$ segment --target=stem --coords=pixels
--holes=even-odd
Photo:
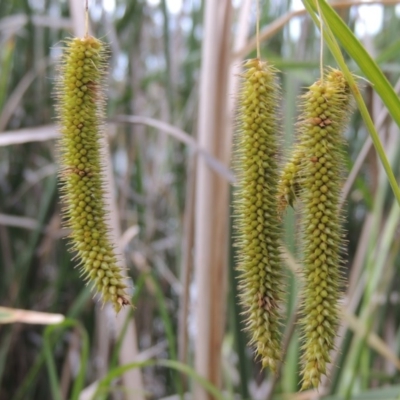
[[[85,37],[88,37],[89,24],[88,19],[89,21],[88,4],[88,0],[85,0]]]
[[[257,58],[260,59],[260,27],[259,29],[260,23],[260,0],[256,0],[257,7],[256,24],[256,33],[257,51]]]
[[[324,79],[323,60],[324,38],[323,35],[323,20],[321,16],[321,14],[319,0],[316,0],[317,10],[318,8],[318,13],[320,21],[320,26],[319,28],[321,33],[320,34],[320,68],[321,82],[322,84]]]

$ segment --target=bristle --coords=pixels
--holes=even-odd
[[[300,195],[303,207],[302,226],[304,280],[301,326],[304,342],[303,366],[302,370],[303,380],[302,389],[318,386],[322,375],[326,375],[326,366],[330,361],[330,352],[333,348],[338,326],[338,301],[340,297],[341,276],[340,272],[341,258],[341,249],[343,242],[343,218],[339,207],[344,165],[343,149],[344,143],[343,133],[352,111],[350,89],[341,71],[331,69],[326,72],[323,81],[318,81],[312,85],[302,99],[302,113],[300,119],[299,139],[304,150],[304,159],[301,164],[300,183],[301,191]]]
[[[104,103],[102,91],[103,77],[105,72],[107,59],[104,44],[97,39],[89,36],[84,38],[75,38],[67,41],[62,58],[56,96],[57,100],[57,111],[61,134],[59,146],[60,154],[62,193],[66,206],[62,208],[65,225],[72,230],[70,237],[73,251],[77,252],[84,279],[93,283],[97,291],[103,294],[104,299],[112,302],[117,313],[123,304],[128,304],[129,300],[125,292],[126,284],[117,263],[117,258],[111,243],[104,196],[105,192],[105,182],[102,160],[103,155],[102,144],[104,117]]]
[[[251,343],[255,345],[257,355],[261,358],[262,366],[267,367],[276,372],[278,363],[281,359],[280,311],[279,306],[282,295],[283,272],[280,247],[281,231],[277,210],[277,194],[278,172],[277,158],[280,124],[277,114],[277,108],[279,100],[279,92],[276,80],[276,71],[266,63],[256,59],[245,61],[243,77],[238,100],[238,126],[235,141],[234,166],[237,178],[237,186],[235,192],[234,208],[235,224],[237,229],[236,245],[238,249],[238,268],[240,272],[240,299],[247,316],[247,329],[251,336]]]

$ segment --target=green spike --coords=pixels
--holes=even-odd
[[[77,252],[81,269],[85,279],[93,283],[97,291],[104,294],[103,300],[110,300],[118,313],[123,305],[129,304],[129,299],[122,289],[126,288],[110,238],[110,231],[107,221],[107,213],[104,199],[105,183],[104,169],[101,161],[104,156],[101,142],[103,136],[104,114],[103,79],[106,69],[106,52],[104,44],[96,38],[89,37],[68,39],[62,58],[56,96],[57,100],[57,111],[61,135],[59,144],[61,169],[60,176],[62,187],[63,200],[66,206],[63,211],[66,226],[72,230],[71,236],[72,250]],[[104,279],[104,271],[111,272],[111,278]]]
[[[276,70],[266,63],[255,58],[245,62],[242,84],[239,92],[237,121],[238,125],[235,140],[234,165],[237,178],[237,186],[235,191],[234,212],[237,231],[236,244],[238,248],[238,268],[240,272],[240,300],[247,316],[247,329],[251,336],[251,344],[255,345],[257,355],[261,358],[262,366],[268,367],[276,373],[277,363],[281,360],[280,305],[282,294],[283,271],[280,247],[281,231],[277,208],[277,194],[278,172],[277,157],[279,140],[280,122],[277,116],[277,107],[279,103],[279,91],[276,79]]]
[[[333,348],[339,320],[339,305],[341,278],[340,270],[341,260],[340,250],[343,244],[343,218],[339,207],[344,168],[343,148],[345,143],[343,133],[352,111],[350,89],[341,71],[334,69],[330,69],[325,72],[324,79],[313,84],[302,98],[302,110],[299,127],[299,139],[304,151],[304,157],[301,163],[300,174],[300,197],[302,201],[302,232],[304,288],[300,324],[304,337],[302,367],[303,382],[302,389],[318,386],[322,375],[326,375],[326,364],[330,362],[330,352]]]

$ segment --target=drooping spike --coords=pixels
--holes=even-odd
[[[237,116],[238,126],[235,139],[234,166],[237,179],[234,204],[235,227],[237,232],[236,243],[238,250],[238,268],[240,272],[240,299],[247,316],[247,329],[251,336],[251,344],[255,345],[257,355],[261,358],[262,366],[267,367],[276,372],[278,363],[281,359],[280,305],[282,294],[283,270],[280,247],[281,231],[277,207],[278,166],[277,162],[280,128],[280,123],[277,113],[280,95],[277,83],[276,70],[258,59],[245,61],[241,87],[239,92]]]
[[[278,209],[280,214],[283,214],[287,207],[288,206],[294,207],[294,204],[299,195],[301,190],[300,183],[300,178],[301,164],[304,157],[304,150],[300,143],[295,143],[291,156],[282,169],[278,186]]]
[[[341,71],[334,69],[328,69],[323,79],[313,84],[302,98],[302,110],[299,126],[299,139],[304,150],[304,158],[301,164],[300,175],[300,196],[303,205],[302,214],[302,232],[304,288],[302,308],[302,316],[300,323],[303,335],[303,365],[302,370],[303,380],[302,389],[319,386],[322,375],[326,375],[326,366],[330,361],[330,352],[333,348],[338,326],[338,303],[340,296],[341,276],[340,272],[341,258],[340,250],[343,246],[343,217],[339,207],[344,166],[343,150],[345,143],[343,133],[352,111],[352,98],[347,81]]]
[[[94,284],[97,292],[103,294],[103,300],[111,301],[117,313],[123,305],[129,304],[129,300],[125,291],[127,286],[119,268],[110,235],[110,231],[107,221],[107,211],[105,202],[106,182],[102,162],[104,152],[102,147],[104,118],[103,80],[106,68],[107,55],[104,44],[94,37],[87,36],[83,38],[74,38],[67,41],[61,61],[56,94],[57,104],[56,109],[60,127],[61,137],[59,144],[61,171],[62,192],[65,205],[63,212],[67,227],[71,229],[72,250],[77,252],[80,267],[85,278]],[[105,273],[109,274],[111,279],[103,277]]]

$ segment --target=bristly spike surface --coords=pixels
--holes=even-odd
[[[236,233],[236,245],[238,249],[238,268],[240,272],[240,300],[247,316],[247,329],[251,336],[251,344],[255,345],[257,355],[261,358],[262,366],[268,367],[276,373],[278,364],[281,359],[281,338],[279,316],[280,311],[279,306],[282,296],[283,272],[280,247],[281,231],[277,208],[277,195],[278,173],[277,155],[279,144],[280,122],[277,116],[277,109],[279,102],[279,92],[275,70],[266,63],[255,58],[245,62],[238,102],[237,130],[235,140],[234,166],[237,178],[237,187],[235,191],[234,210]]]
[[[330,352],[333,348],[338,326],[338,301],[340,296],[341,276],[340,272],[341,258],[340,252],[343,242],[342,216],[339,207],[344,165],[343,147],[345,143],[343,133],[352,111],[352,99],[349,87],[341,71],[334,69],[328,69],[323,79],[313,84],[302,98],[302,111],[299,124],[299,138],[304,150],[304,159],[301,164],[300,184],[303,209],[302,222],[302,234],[304,277],[304,289],[302,307],[302,316],[300,322],[304,340],[303,347],[302,373],[303,377],[302,389],[319,386],[322,375],[326,375],[326,366],[330,361]]]
[[[102,295],[104,301],[110,301],[117,313],[129,301],[125,292],[126,288],[125,280],[117,263],[117,258],[110,237],[110,231],[107,222],[107,211],[104,196],[106,190],[102,161],[103,153],[102,148],[104,116],[104,103],[102,89],[107,57],[104,44],[96,38],[88,36],[83,38],[74,38],[67,41],[62,58],[56,96],[57,100],[57,111],[61,132],[60,153],[62,192],[65,205],[63,212],[67,227],[71,229],[72,250],[77,252],[84,279],[93,283],[96,291]]]

